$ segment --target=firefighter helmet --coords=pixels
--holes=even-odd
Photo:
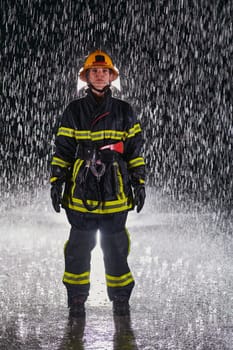
[[[92,52],[86,59],[82,68],[81,68],[79,72],[79,76],[82,81],[87,82],[87,79],[86,74],[88,69],[93,68],[107,68],[111,70],[113,74],[113,78],[112,81],[116,80],[119,75],[118,69],[114,66],[112,60],[109,55],[104,52],[100,50],[95,50],[97,51]]]

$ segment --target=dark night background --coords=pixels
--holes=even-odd
[[[49,167],[52,151],[52,144],[58,120],[68,102],[76,96],[76,87],[78,72],[86,55],[96,48],[106,50],[112,57],[121,74],[122,98],[130,102],[136,110],[144,128],[145,152],[148,176],[147,183],[176,198],[192,198],[198,202],[210,203],[215,208],[226,208],[231,211],[233,202],[233,140],[232,74],[233,32],[232,28],[233,8],[232,1],[203,1],[199,0],[169,1],[118,1],[114,0],[98,1],[32,1],[20,0],[16,1],[1,1],[1,23],[0,27],[1,45],[1,93],[0,98],[1,108],[0,131],[0,183],[1,199],[7,198],[11,192],[15,195],[29,192],[48,185]]]

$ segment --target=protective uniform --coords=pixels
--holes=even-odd
[[[108,295],[111,301],[117,295],[129,298],[134,284],[134,279],[127,263],[130,241],[128,232],[125,226],[128,211],[134,208],[132,186],[135,193],[145,184],[145,164],[142,154],[142,137],[140,124],[137,120],[131,107],[128,103],[112,97],[111,91],[108,86],[103,97],[100,101],[89,88],[85,97],[72,101],[65,109],[55,142],[56,148],[52,161],[52,170],[51,183],[56,193],[55,197],[60,195],[55,186],[59,186],[61,195],[61,183],[66,182],[62,202],[71,226],[70,237],[65,246],[65,269],[63,281],[68,291],[68,305],[72,304],[72,299],[77,296],[82,296],[86,301],[90,285],[90,265],[91,251],[96,243],[96,233],[99,228],[101,235],[101,246],[103,250]],[[88,68],[81,71],[81,76],[86,79],[82,71],[86,72]],[[111,62],[107,62],[108,69]]]

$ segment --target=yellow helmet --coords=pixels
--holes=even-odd
[[[103,68],[107,68],[111,70],[113,74],[113,81],[116,80],[119,75],[118,69],[114,66],[112,60],[109,55],[104,52],[100,50],[95,50],[97,51],[92,52],[86,59],[82,68],[81,68],[79,72],[79,76],[82,81],[87,82],[86,73],[88,69],[93,68],[99,68],[99,67]]]

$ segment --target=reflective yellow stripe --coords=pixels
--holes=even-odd
[[[79,171],[80,168],[84,161],[85,160],[79,159],[78,158],[75,162],[73,172],[73,180],[75,180]]]
[[[103,130],[92,132],[89,130],[78,130],[70,128],[64,127],[60,127],[57,133],[57,136],[62,136],[74,138],[77,140],[90,140],[94,141],[106,139],[121,140],[125,140],[126,138],[130,138],[135,136],[136,134],[142,132],[141,127],[139,123],[136,123],[133,127],[128,130],[128,132],[124,131],[114,130]]]
[[[50,183],[52,183],[58,180],[58,177],[51,177],[50,179]]]
[[[77,159],[74,165],[74,167],[72,177],[72,181],[73,183],[71,191],[72,195],[73,196],[76,185],[76,178],[80,168],[84,161],[85,160]]]
[[[74,137],[75,129],[68,128],[64,127],[61,127],[58,129],[57,136],[61,136]]]
[[[91,133],[91,137],[92,141],[94,141],[106,139],[120,140],[125,139],[125,132],[113,130],[100,130],[102,131],[93,132]]]
[[[138,123],[136,124],[130,129],[129,130],[127,136],[129,138],[134,137],[136,134],[141,132],[142,131],[141,128],[140,124]]]
[[[71,166],[71,163],[67,162],[62,159],[55,156],[52,158],[51,166],[52,165],[58,165],[58,166],[67,168],[67,167]]]
[[[64,272],[63,281],[64,282],[71,284],[81,285],[85,284],[89,284],[90,282],[90,272],[88,271],[81,274],[73,274],[68,272]]]
[[[139,157],[135,158],[129,161],[128,164],[128,169],[129,169],[143,165],[145,165],[145,162],[143,157]]]
[[[128,200],[130,199],[126,197],[124,199],[120,200],[101,202],[100,201],[100,206],[96,209],[91,212],[94,214],[104,214],[120,212],[126,210],[130,210],[133,206],[132,201]],[[89,212],[85,206],[84,205],[81,199],[72,198],[72,200],[66,196],[64,196],[64,199],[63,204],[71,209],[81,212]],[[97,205],[98,203],[97,201],[87,200],[88,205],[93,206]]]
[[[122,275],[118,277],[117,276],[113,276],[106,274],[106,283],[108,287],[120,287],[125,286],[129,284],[134,281],[133,277],[131,272],[128,273],[123,275]]]
[[[89,140],[93,139],[91,137],[91,132],[88,130],[79,131],[75,130],[74,132],[74,136],[76,140]]]
[[[68,244],[69,241],[67,240],[64,245],[64,253],[65,255],[66,248]]]
[[[117,175],[117,179],[119,187],[119,193],[117,193],[117,198],[120,200],[124,200],[126,197],[124,191],[122,175],[121,174],[118,163],[116,162],[114,162],[113,165],[114,166],[116,167]]]
[[[69,128],[64,127],[60,127],[58,131],[57,136],[64,136],[74,138],[77,140],[90,140],[94,141],[106,139],[120,140],[124,140],[126,137],[126,132],[124,131],[110,130],[103,130],[92,132],[88,130],[77,130]]]

